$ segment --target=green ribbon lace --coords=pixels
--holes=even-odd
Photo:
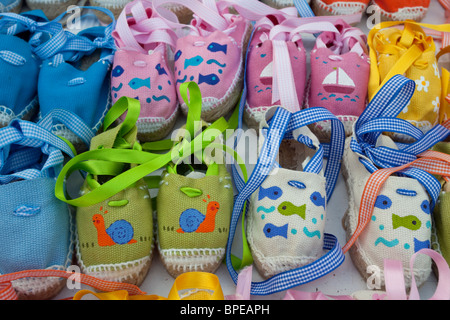
[[[176,172],[178,164],[188,157],[196,156],[208,166],[207,174],[214,174],[218,170],[216,164],[204,158],[205,150],[212,148],[231,154],[240,167],[245,181],[247,181],[247,171],[244,163],[235,150],[223,144],[214,141],[221,136],[227,139],[237,126],[238,116],[238,107],[227,122],[223,117],[209,125],[201,121],[202,96],[198,86],[194,81],[180,85],[180,93],[188,108],[187,120],[185,125],[186,135],[180,137],[179,141],[165,140],[145,143],[141,146],[136,140],[137,129],[136,124],[140,111],[139,101],[128,97],[123,97],[116,102],[105,116],[102,133],[91,141],[91,150],[82,153],[69,160],[62,170],[57,179],[55,189],[55,196],[62,201],[77,207],[90,206],[102,202],[134,184],[143,178],[150,188],[158,188],[158,177],[149,175],[160,169],[166,167],[168,171]],[[70,198],[65,189],[65,183],[74,171],[80,171],[85,177],[90,190],[77,198]],[[242,224],[243,248],[243,258],[232,257],[238,269],[253,262],[245,235],[244,220]],[[121,123],[114,127],[117,120],[126,112],[125,118]],[[104,177],[102,184],[96,177]]]

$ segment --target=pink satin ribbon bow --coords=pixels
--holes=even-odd
[[[450,269],[445,259],[438,253],[431,249],[422,249],[413,255],[410,261],[411,279],[411,287],[409,295],[407,296],[404,278],[404,269],[401,261],[386,259],[384,265],[385,282],[386,292],[381,292],[373,291],[372,300],[421,300],[420,296],[413,273],[414,262],[418,255],[423,254],[427,255],[433,259],[438,270],[439,277],[436,289],[434,295],[428,300],[450,300]],[[226,296],[226,300],[250,300],[250,293],[252,278],[252,266],[248,266],[239,273],[235,294]],[[341,295],[337,296],[331,295],[326,295],[321,292],[306,292],[291,289],[287,290],[283,300],[355,300],[351,295]]]

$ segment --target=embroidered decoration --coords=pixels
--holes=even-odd
[[[426,80],[424,76],[421,76],[420,79],[416,80],[415,79],[416,85],[416,87],[417,91],[421,91],[428,92],[428,88],[430,84],[431,83],[427,80]]]
[[[273,187],[272,187],[265,189],[262,187],[261,186],[259,192],[258,196],[258,200],[261,200],[267,197],[272,200],[276,200],[280,198],[282,196],[283,192],[280,187],[275,186]]]
[[[429,249],[430,247],[430,240],[421,241],[415,238],[414,239],[414,252],[417,252],[424,248]]]
[[[190,233],[194,232],[199,233],[206,233],[213,232],[215,228],[215,218],[217,213],[220,208],[219,202],[214,201],[210,201],[207,205],[206,215],[203,214],[196,209],[191,208],[186,210],[182,212],[179,219],[179,223],[180,227],[177,231],[179,233]],[[208,200],[203,199],[204,203]],[[210,199],[209,195],[206,196]]]
[[[306,187],[304,183],[298,181],[292,180],[288,182],[288,184],[289,186],[294,187],[300,189],[305,189]]]
[[[28,217],[33,216],[39,213],[41,209],[39,206],[34,206],[20,205],[22,206],[18,206],[13,212],[14,215],[22,217]]]
[[[312,238],[316,236],[319,240],[321,238],[321,234],[319,230],[311,231],[305,226],[303,229],[304,234],[310,238]]]
[[[287,239],[288,225],[289,224],[286,224],[282,226],[277,226],[273,224],[269,223],[264,226],[263,231],[264,233],[267,238],[272,238],[277,236],[281,236]]]
[[[164,66],[163,68],[160,63],[158,63],[155,68],[158,71],[158,75],[168,75],[165,69],[164,70]]]
[[[326,202],[325,197],[323,197],[319,192],[315,192],[311,195],[310,199],[313,203],[315,205],[318,207],[322,206],[325,209]]]
[[[204,60],[201,56],[197,55],[197,56],[191,58],[185,59],[184,64],[184,69],[186,69],[190,66],[199,66]]]
[[[391,199],[388,197],[383,195],[379,195],[375,203],[375,207],[381,209],[388,209],[391,207],[392,203]]]
[[[213,42],[208,45],[207,49],[212,52],[223,52],[225,55],[227,52],[227,45],[222,45],[218,43],[214,42]]]
[[[124,68],[119,65],[117,65],[112,71],[111,75],[113,76],[111,77],[120,77],[124,72]]]
[[[428,230],[431,226],[430,220],[420,216],[422,212],[428,215],[430,214],[430,205],[428,200],[423,200],[420,206],[420,210],[415,215],[411,214],[403,216],[393,213],[390,217],[390,221],[382,217],[387,217],[385,214],[376,216],[376,213],[372,217],[372,222],[379,221],[378,227],[386,236],[385,237],[381,236],[376,239],[374,243],[375,247],[379,245],[383,245],[389,248],[400,246],[406,250],[413,249],[415,253],[422,248],[428,248],[430,240],[420,241],[415,237],[407,235],[410,233],[405,233],[406,230],[401,233],[397,233],[398,228],[403,228],[413,232],[417,236],[421,236],[422,231],[424,224]],[[389,209],[394,210],[394,204],[390,197],[383,195],[379,195],[375,203],[375,208],[382,209],[383,211]],[[400,188],[395,191],[399,195],[413,198],[417,196],[417,192],[413,190],[403,189]],[[392,226],[392,234],[387,235],[386,231],[389,230],[388,226]]]
[[[410,215],[403,217],[401,217],[393,213],[392,217],[393,229],[396,229],[400,227],[403,227],[410,230],[414,231],[419,230],[422,224],[420,220],[415,216],[414,215]]]
[[[198,83],[199,85],[203,83],[205,83],[209,85],[215,85],[220,82],[220,78],[215,74],[211,74],[205,75],[199,74]]]
[[[337,68],[335,67],[333,71],[326,76],[322,84],[325,91],[329,93],[333,93],[352,94],[355,89],[355,83],[345,71],[341,68]]]
[[[428,200],[424,200],[421,204],[421,208],[426,214],[430,214],[430,204]]]
[[[128,85],[133,89],[136,90],[142,87],[146,87],[150,89],[151,89],[151,86],[150,77],[149,77],[145,79],[137,78],[135,78],[131,79]]]
[[[285,216],[297,215],[301,217],[303,219],[305,219],[306,211],[306,204],[300,206],[296,206],[290,202],[288,201],[283,201],[278,207],[278,209],[279,213]]]
[[[132,244],[138,242],[133,239],[134,234],[134,230],[131,224],[127,221],[122,219],[114,222],[107,228],[105,226],[104,217],[100,214],[95,214],[92,219],[94,225],[97,231],[97,241],[99,246],[110,246],[118,244],[120,245],[125,244]],[[105,210],[103,214],[107,214],[109,212]],[[103,207],[100,207],[100,211],[103,211]]]
[[[276,207],[272,206],[268,208],[267,208],[263,206],[259,206],[257,209],[257,213],[260,213],[258,212],[262,211],[266,213],[270,213],[274,211],[276,209],[274,208]]]

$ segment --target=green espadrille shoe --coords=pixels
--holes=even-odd
[[[61,199],[77,207],[76,217],[77,235],[76,248],[77,260],[83,273],[110,281],[123,282],[140,285],[144,279],[150,267],[154,249],[153,214],[151,201],[146,182],[141,178],[134,176],[127,180],[132,169],[138,167],[137,162],[149,161],[153,156],[146,152],[142,151],[140,144],[136,141],[137,130],[135,123],[140,110],[139,102],[133,99],[123,98],[115,104],[105,118],[103,131],[91,140],[90,151],[81,154],[76,157],[64,167],[57,184],[56,195]],[[79,199],[67,200],[61,188],[61,180],[72,172],[77,169],[88,173],[82,186]],[[119,125],[113,126],[118,117],[127,110],[127,118]]]
[[[162,261],[168,272],[174,277],[186,272],[196,271],[215,272],[224,257],[233,203],[233,190],[231,178],[224,164],[211,163],[206,171],[196,170],[185,173],[173,166],[169,166],[163,174],[157,200],[158,242],[158,247]]]

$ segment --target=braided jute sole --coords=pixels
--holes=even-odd
[[[74,5],[82,6],[86,4],[86,0],[25,0],[28,7],[32,10],[42,10],[47,18],[51,20],[57,17],[64,12],[71,6],[76,6]]]

